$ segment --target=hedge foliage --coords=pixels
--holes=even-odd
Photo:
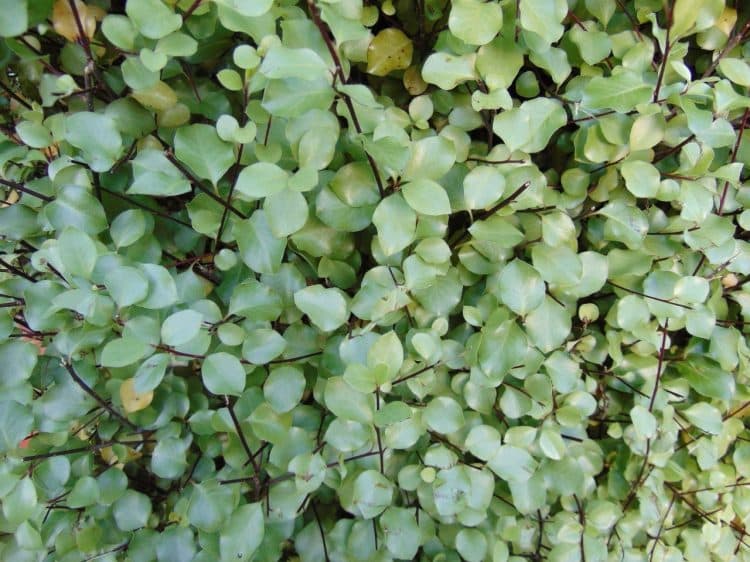
[[[750,164],[750,135],[742,135],[750,114],[750,7],[737,0],[0,0],[0,196],[0,556],[5,562],[107,560],[178,562],[238,561],[666,561],[750,560],[750,435],[743,419],[750,413],[749,356],[743,323],[750,315],[750,185],[743,183],[743,166]]]

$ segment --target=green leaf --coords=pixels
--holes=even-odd
[[[162,324],[161,329],[161,338],[163,343],[169,346],[178,346],[188,342],[197,336],[200,331],[203,320],[202,314],[190,309],[176,312],[167,317]]]
[[[452,3],[448,23],[451,33],[461,40],[470,45],[483,45],[491,42],[501,29],[503,21],[502,7],[498,4],[490,3],[484,3],[479,0],[459,0]]]
[[[126,7],[126,13],[138,31],[145,37],[152,39],[159,39],[166,36],[180,28],[182,24],[182,18],[173,12],[164,3],[159,0],[128,0]]]
[[[448,434],[458,431],[464,425],[464,415],[461,407],[454,399],[447,397],[440,396],[433,399],[429,402],[424,410],[423,415],[424,422],[433,430],[439,433]]]
[[[114,120],[108,116],[90,112],[81,112],[70,115],[65,118],[65,140],[81,151],[81,156],[95,172],[107,172],[119,157],[122,149],[122,139]]]
[[[153,355],[144,361],[138,368],[134,377],[134,391],[138,394],[145,394],[157,388],[161,382],[170,363],[170,355],[166,353],[162,353]]]
[[[572,324],[570,316],[566,310],[552,298],[546,296],[542,304],[527,315],[524,322],[525,327],[531,341],[539,350],[545,353],[549,353],[563,344],[571,333]]]
[[[468,209],[481,209],[489,207],[501,198],[505,189],[505,178],[497,168],[490,166],[477,166],[466,175],[463,182],[464,196],[464,200]]]
[[[263,208],[265,212],[271,232],[277,238],[283,238],[292,234],[302,229],[307,221],[309,212],[306,199],[303,194],[291,189],[286,189],[278,193],[270,195],[265,199]]]
[[[180,195],[191,190],[190,183],[176,167],[171,163],[161,151],[150,149],[140,150],[132,164],[134,181],[128,189],[128,194],[134,195],[138,194],[165,197]]]
[[[357,515],[365,519],[371,519],[379,515],[391,504],[394,488],[392,482],[379,472],[374,470],[365,470],[356,477],[353,484],[352,499],[352,503],[357,512]]]
[[[234,163],[235,159],[232,145],[221,140],[218,135],[215,128],[209,125],[201,124],[197,124],[179,128],[175,134],[174,143],[176,157],[190,168],[199,178],[208,179],[215,185]]]
[[[303,373],[298,367],[287,365],[272,369],[263,386],[263,390],[264,396],[273,409],[279,413],[284,413],[290,411],[298,404],[301,399],[306,386],[306,381]]]
[[[222,486],[215,480],[209,480],[193,485],[187,515],[189,523],[204,532],[213,533],[221,530],[223,525],[235,508],[234,494],[230,487]]]
[[[562,37],[564,29],[562,22],[568,12],[568,6],[566,0],[520,0],[519,8],[520,12],[520,22],[523,29],[534,33],[540,37],[545,43],[550,44],[556,42]]]
[[[106,274],[105,281],[105,285],[110,295],[118,307],[126,307],[138,303],[147,297],[149,289],[149,280],[141,271],[133,267],[122,266],[113,269]]]
[[[522,483],[528,480],[534,473],[537,467],[537,463],[527,451],[518,447],[510,445],[503,445],[497,449],[494,456],[488,460],[488,467],[501,478],[512,483]]]
[[[311,285],[294,293],[294,302],[296,307],[308,316],[313,324],[323,331],[333,331],[347,322],[349,316],[347,300],[341,290],[334,288],[325,288],[321,285]]]
[[[285,79],[271,80],[265,90],[262,105],[265,110],[272,115],[287,118],[297,117],[313,109],[328,109],[333,101],[335,94],[327,78],[319,78],[312,80],[305,80],[298,78],[287,78]]]
[[[267,52],[259,69],[260,73],[271,79],[296,78],[307,80],[312,80],[325,75],[328,71],[326,63],[316,52],[309,48],[295,49],[289,48],[282,45],[275,45]]]
[[[325,404],[332,413],[339,418],[369,425],[373,420],[375,401],[372,394],[365,394],[355,390],[341,377],[332,377],[326,381],[324,397],[325,397]]]
[[[679,374],[687,380],[691,388],[701,395],[721,400],[730,400],[735,392],[735,381],[733,376],[728,372],[724,370],[715,362],[703,356],[691,356],[689,361],[677,362],[676,367]]]
[[[207,356],[202,365],[201,372],[203,383],[207,390],[213,394],[220,395],[230,395],[239,396],[245,388],[246,380],[246,373],[240,361],[234,356],[225,352],[217,352]]]
[[[277,165],[265,162],[259,162],[243,168],[237,179],[236,188],[238,194],[250,200],[262,198],[281,192],[286,188],[288,180],[288,173]]]
[[[146,215],[141,209],[130,209],[119,214],[112,223],[110,227],[110,235],[117,248],[127,247],[132,245],[142,238],[145,234],[153,228],[153,220],[150,215]]]
[[[260,328],[248,332],[245,336],[242,350],[243,358],[252,363],[258,365],[262,365],[271,361],[283,353],[287,346],[287,342],[279,333],[274,330],[266,328]]]
[[[0,402],[0,453],[5,453],[16,449],[24,438],[29,434],[33,426],[34,418],[29,408],[13,400],[4,400]]]
[[[726,77],[734,83],[744,87],[750,87],[750,64],[741,59],[723,57],[719,63],[719,68]]]
[[[422,76],[426,83],[434,84],[444,90],[451,90],[460,84],[472,80],[476,79],[475,62],[476,64],[476,54],[470,54],[457,56],[444,52],[437,52],[429,55],[422,68]]]
[[[128,490],[113,504],[113,515],[118,528],[123,531],[132,531],[140,528],[146,526],[148,520],[152,510],[151,502],[147,496],[134,490]]]
[[[264,211],[255,211],[250,218],[239,222],[235,222],[234,232],[240,251],[240,256],[247,266],[257,273],[275,273],[281,264],[286,246],[286,239],[274,237]]]
[[[64,229],[58,240],[58,252],[63,266],[68,275],[81,277],[85,279],[89,279],[94,269],[98,256],[97,246],[90,236],[74,227]]]
[[[156,309],[167,308],[176,303],[178,298],[177,289],[174,279],[170,274],[167,269],[162,266],[154,264],[143,263],[138,265],[140,272],[144,274],[148,281],[148,285],[149,289],[147,298],[139,303],[139,306],[151,309]]]
[[[637,197],[654,197],[659,190],[661,178],[661,175],[656,167],[647,162],[639,161],[627,161],[621,167],[621,172],[625,181],[626,187],[631,193]]]
[[[380,526],[385,536],[385,545],[388,551],[395,559],[413,560],[422,541],[420,529],[413,510],[405,508],[393,507],[388,507],[382,514],[379,520]]]
[[[585,108],[596,109],[612,109],[619,112],[626,112],[638,105],[650,101],[653,91],[653,87],[645,83],[640,75],[635,72],[627,70],[623,70],[609,77],[600,77],[592,78],[584,88],[583,93],[582,104]]]
[[[28,26],[28,21],[27,0],[2,0],[0,3],[0,37],[14,37],[23,34],[26,30]]]
[[[4,497],[2,504],[2,511],[8,524],[15,526],[30,518],[37,507],[38,495],[34,484],[28,476],[20,480],[16,485],[12,492]]]
[[[441,185],[434,181],[426,179],[417,179],[406,183],[402,188],[403,197],[411,208],[418,213],[429,216],[450,214],[451,210],[449,199],[447,194]]]
[[[522,103],[521,106],[501,113],[496,116],[493,123],[493,130],[503,141],[511,151],[521,150],[530,153],[539,152],[546,148],[549,141],[553,134],[567,123],[567,114],[559,101],[547,98],[539,98]]]
[[[496,281],[490,289],[506,306],[518,314],[523,316],[538,307],[544,302],[545,290],[545,285],[540,275],[532,266],[518,259],[514,259],[506,266],[502,270]]]
[[[86,187],[75,185],[66,185],[60,189],[55,200],[44,207],[44,214],[55,229],[61,231],[67,227],[74,227],[90,235],[94,235],[106,229],[108,224],[104,210],[102,206]]]
[[[705,402],[699,402],[680,412],[691,424],[710,434],[717,435],[721,433],[722,429],[722,416],[718,409]]]
[[[372,221],[377,228],[380,245],[386,257],[405,249],[415,238],[417,216],[401,194],[397,193],[382,200],[373,212]]]
[[[109,341],[103,348],[101,354],[101,365],[104,367],[123,367],[134,363],[141,359],[148,354],[151,349],[148,344],[138,339],[131,337],[122,337]]]

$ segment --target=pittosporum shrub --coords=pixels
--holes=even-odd
[[[750,10],[745,0],[0,0],[1,121],[0,160],[0,558],[5,561],[277,561],[667,561],[750,560],[750,435],[743,421],[750,412],[749,359],[743,323],[750,315],[749,185],[743,183],[743,166],[749,164]]]

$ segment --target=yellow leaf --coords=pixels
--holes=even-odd
[[[126,413],[131,413],[139,411],[147,407],[153,401],[153,391],[141,394],[137,393],[134,388],[134,378],[131,378],[124,381],[120,387],[120,396],[124,409]]]
[[[155,85],[147,89],[135,91],[131,94],[133,98],[146,107],[158,111],[164,111],[174,106],[177,102],[177,96],[173,89],[163,81],[158,81]]]
[[[381,31],[375,36],[368,47],[367,58],[367,72],[377,76],[385,76],[395,70],[407,69],[411,63],[413,52],[413,42],[403,32],[395,28],[389,28]]]
[[[52,21],[54,29],[56,32],[70,41],[77,42],[81,35],[79,31],[79,26],[69,0],[56,0],[53,9]],[[94,35],[96,28],[96,20],[94,13],[90,12],[88,6],[80,0],[74,0],[74,2],[83,31],[87,39],[91,39]]]
[[[403,79],[403,83],[406,90],[413,96],[417,96],[425,92],[428,86],[426,82],[423,80],[420,69],[415,66],[411,66],[404,72]]]

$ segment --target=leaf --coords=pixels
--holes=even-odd
[[[142,358],[150,351],[149,345],[133,337],[122,337],[108,342],[101,351],[101,365],[105,367],[123,367],[134,363]]]
[[[281,264],[286,246],[286,239],[274,237],[264,211],[255,211],[249,219],[235,222],[234,232],[240,251],[240,256],[247,266],[257,273],[275,273]]]
[[[750,87],[750,64],[741,59],[724,57],[719,62],[719,68],[726,77],[734,83],[744,87]]]
[[[128,0],[125,10],[127,15],[141,34],[150,39],[159,39],[166,36],[180,28],[182,24],[182,18],[170,10],[169,7],[159,0]]]
[[[191,188],[189,182],[178,169],[171,163],[161,151],[150,149],[140,150],[132,163],[134,180],[127,192],[134,195],[138,194],[165,197],[174,196],[189,192]]]
[[[531,31],[542,38],[545,43],[550,44],[556,42],[562,37],[564,29],[562,22],[568,12],[568,6],[566,0],[520,0],[519,6],[521,27],[525,30]]]
[[[518,259],[515,259],[503,268],[496,282],[490,290],[509,308],[518,314],[523,316],[538,307],[544,302],[545,286],[539,274],[532,266]]]
[[[203,316],[199,312],[189,309],[176,312],[167,317],[162,324],[161,329],[161,339],[164,344],[170,346],[178,346],[186,343],[195,338],[200,331],[203,320]]]
[[[570,316],[566,310],[553,299],[547,296],[541,305],[529,313],[526,317],[524,323],[531,342],[543,353],[549,353],[563,344],[571,333],[572,324]]]
[[[238,177],[236,187],[238,195],[242,195],[249,200],[257,199],[275,194],[282,191],[287,187],[288,177],[288,173],[284,170],[275,164],[264,162],[259,162],[243,168]]]
[[[14,450],[19,447],[20,443],[31,431],[34,422],[34,418],[28,407],[13,400],[2,400],[0,403],[0,453],[5,453]]]
[[[65,118],[65,140],[82,151],[82,159],[88,163],[95,172],[107,172],[119,157],[122,149],[122,139],[115,122],[110,116],[89,112],[80,112],[69,115]]]
[[[402,195],[397,193],[382,200],[378,205],[373,213],[372,220],[377,229],[381,248],[386,256],[394,254],[406,248],[415,238],[417,215],[408,204]]]
[[[393,484],[386,477],[376,470],[365,470],[357,476],[353,484],[352,497],[352,502],[353,506],[357,511],[357,515],[365,519],[372,519],[384,511],[391,503],[394,490]]]
[[[189,167],[199,178],[208,179],[215,185],[234,163],[235,159],[232,145],[221,140],[214,127],[202,123],[178,128],[174,138],[175,156]]]
[[[269,227],[273,235],[277,238],[281,239],[292,234],[302,229],[307,221],[309,212],[306,199],[303,194],[291,189],[286,189],[278,193],[266,197],[263,208],[268,221]]]
[[[638,73],[627,70],[623,70],[609,77],[593,77],[584,88],[583,92],[582,105],[587,108],[594,109],[611,109],[623,113],[633,109],[637,105],[648,102],[651,98],[653,91],[653,87],[645,83]]]
[[[468,209],[483,209],[489,207],[501,198],[505,189],[505,178],[495,167],[489,166],[477,166],[466,175],[463,180],[464,200]]]
[[[388,507],[382,514],[379,520],[380,526],[385,536],[385,545],[389,552],[395,559],[413,560],[421,544],[421,533],[413,510],[399,507]]]
[[[549,141],[553,134],[567,123],[567,114],[559,101],[547,98],[539,98],[522,103],[520,107],[498,114],[495,118],[493,124],[493,130],[503,141],[511,151],[521,150],[530,153],[538,152],[546,148]]]
[[[308,111],[315,109],[325,110],[329,108],[334,99],[335,93],[329,82],[329,78],[320,78],[313,80],[305,80],[297,78],[271,80],[264,92],[262,106],[271,115],[287,118],[299,117]]]
[[[464,425],[464,415],[461,406],[454,400],[448,397],[438,396],[429,402],[423,412],[423,419],[429,428],[439,433],[448,434],[458,431]]]
[[[449,200],[447,194],[441,185],[431,180],[425,179],[417,179],[406,183],[402,188],[403,197],[412,209],[418,213],[429,216],[451,214],[451,209]]]
[[[627,188],[631,193],[637,197],[655,197],[660,187],[661,175],[657,168],[648,162],[638,161],[628,161],[623,164],[620,169],[624,179]]]
[[[135,378],[128,378],[120,386],[119,394],[123,406],[123,410],[127,413],[133,413],[144,409],[150,405],[153,399],[154,394],[151,390],[144,392],[139,392],[135,390]]]
[[[328,68],[325,62],[316,52],[309,48],[295,49],[289,48],[282,45],[274,45],[265,55],[259,69],[260,73],[271,79],[296,78],[307,80],[311,80],[327,74]]]
[[[149,283],[148,279],[142,272],[135,268],[126,266],[122,266],[114,269],[107,273],[104,281],[107,289],[110,295],[118,307],[126,307],[138,303],[147,297],[149,288]]]
[[[28,0],[0,0],[0,37],[14,37],[22,34],[27,30],[28,24],[28,13],[27,4]]]
[[[714,435],[720,434],[722,430],[722,416],[718,409],[705,402],[699,402],[680,412],[691,424],[708,433]]]
[[[501,29],[503,22],[502,8],[499,4],[482,2],[478,0],[459,0],[452,3],[448,23],[451,33],[461,40],[470,45],[484,45],[492,41]]]
[[[273,409],[279,413],[284,413],[290,411],[298,404],[302,397],[306,386],[306,381],[303,373],[299,368],[289,365],[285,365],[272,370],[266,380],[263,386],[263,392],[264,396]]]
[[[294,293],[294,302],[298,309],[305,313],[318,328],[324,331],[333,331],[347,322],[349,315],[347,301],[341,290],[334,288],[325,288],[321,285],[311,285]]]
[[[372,394],[365,394],[355,390],[341,377],[332,377],[326,381],[324,396],[326,407],[338,418],[357,422],[369,425],[373,422],[374,408],[374,398]]]
[[[523,449],[515,446],[505,444],[499,447],[493,457],[488,460],[487,466],[496,474],[501,478],[512,483],[521,483],[527,481],[534,473],[538,464],[529,453]]]
[[[133,531],[145,526],[151,513],[152,509],[151,503],[149,499],[145,494],[132,490],[127,490],[114,504],[112,509],[115,521],[118,528],[123,531]]]
[[[153,228],[153,220],[151,216],[146,214],[139,209],[130,209],[119,214],[115,219],[110,226],[110,235],[117,248],[131,246],[139,240],[149,231]]]
[[[161,382],[170,363],[170,355],[166,353],[162,353],[153,355],[144,361],[138,368],[133,379],[133,389],[136,394],[144,394],[157,388]]]
[[[675,365],[679,374],[687,380],[691,388],[701,395],[721,400],[730,400],[735,392],[735,381],[733,376],[728,372],[724,370],[714,361],[703,356],[691,356],[689,361],[680,362]]]
[[[94,269],[98,257],[98,253],[96,245],[90,236],[74,227],[64,229],[58,240],[58,252],[65,272],[72,276],[78,276],[85,279],[89,279]]]
[[[476,59],[476,54],[470,54],[458,56],[443,52],[437,52],[429,55],[422,68],[422,76],[425,82],[436,85],[444,90],[451,90],[460,84],[477,78],[475,69]]]
[[[52,21],[55,32],[64,37],[71,42],[78,42],[81,38],[81,27],[85,36],[86,40],[90,40],[94,35],[96,28],[96,21],[93,15],[89,13],[87,5],[80,0],[75,0],[76,13],[74,13],[69,0],[56,0],[53,6]],[[79,21],[81,25],[79,29]]]
[[[412,40],[399,29],[395,28],[387,28],[380,31],[371,41],[367,50],[367,72],[377,76],[385,76],[395,70],[400,70],[408,68],[412,62],[413,48]]]
[[[207,390],[213,394],[220,395],[230,395],[239,396],[245,388],[246,380],[246,373],[240,361],[234,356],[225,352],[217,352],[207,356],[203,362],[201,372],[203,383]]]

